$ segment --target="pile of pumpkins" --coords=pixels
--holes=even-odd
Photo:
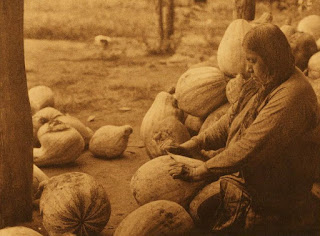
[[[179,229],[180,236],[189,233],[193,230],[195,225],[209,226],[212,222],[206,221],[212,218],[213,209],[219,205],[220,191],[220,181],[208,182],[204,181],[196,182],[187,182],[172,178],[169,173],[170,164],[175,160],[195,167],[202,164],[204,160],[176,155],[166,153],[164,148],[173,145],[178,145],[188,140],[193,136],[203,132],[225,114],[238,99],[244,79],[242,75],[246,72],[246,61],[245,54],[242,48],[242,41],[246,33],[258,23],[269,22],[273,19],[266,14],[258,20],[251,22],[241,19],[233,20],[226,30],[218,48],[217,55],[218,66],[192,66],[179,77],[174,88],[158,93],[153,103],[142,120],[140,131],[140,135],[145,144],[146,150],[150,160],[140,167],[131,179],[130,187],[133,195],[140,207],[128,215],[121,223],[117,229],[115,235],[130,235],[129,231],[138,233],[133,235],[149,235],[153,232],[162,232],[154,235],[165,235],[171,232],[177,236],[170,226],[184,222],[184,227]],[[318,23],[314,23],[314,16],[302,20],[290,37],[285,33],[292,48],[298,67],[313,79],[319,78],[319,53],[316,44],[320,36],[320,16],[315,16]],[[171,222],[164,218],[158,219],[155,214],[159,215],[156,209],[161,208],[163,212],[167,212],[163,206],[164,202],[172,208],[176,206],[175,213],[170,214]],[[304,23],[312,18],[311,25],[318,26],[313,28]],[[307,63],[301,63],[298,57],[302,54]],[[150,213],[151,209],[155,209],[154,214]],[[131,228],[133,221],[136,229]],[[285,27],[280,27],[283,32]],[[177,203],[180,208],[173,204]]]
[[[61,112],[54,107],[54,95],[52,89],[43,85],[33,87],[29,91],[29,97],[32,113],[34,147],[33,152],[33,156],[34,163],[38,166],[61,165],[73,162],[78,158],[87,147],[94,156],[109,159],[119,157],[126,149],[130,135],[133,131],[132,127],[128,125],[119,126],[109,125],[102,126],[94,132],[90,128],[86,126],[77,118]]]

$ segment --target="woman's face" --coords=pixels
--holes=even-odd
[[[259,83],[263,85],[267,83],[269,79],[269,73],[268,68],[261,57],[256,53],[250,50],[246,49],[245,51],[246,55],[247,65],[247,71],[253,78],[255,80]]]

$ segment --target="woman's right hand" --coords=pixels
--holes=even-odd
[[[174,154],[190,157],[194,156],[195,153],[199,151],[198,148],[198,144],[193,140],[191,139],[187,141],[186,142],[179,145],[171,144],[167,146],[162,147],[163,150]]]

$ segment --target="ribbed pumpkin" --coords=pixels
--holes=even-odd
[[[311,57],[308,63],[308,76],[309,78],[314,80],[316,79],[320,79],[320,52],[317,52]]]
[[[186,126],[191,136],[193,136],[197,135],[204,121],[204,118],[194,116],[190,115],[187,115],[185,122],[185,126]]]
[[[242,42],[245,35],[252,27],[246,20],[242,19],[236,19],[230,23],[223,36],[218,48],[217,57],[218,65],[221,71],[228,75],[233,76],[237,74],[246,72],[246,58],[245,53],[242,47]]]
[[[198,182],[188,182],[181,180],[177,179],[173,179],[171,175],[169,174],[170,164],[174,162],[169,155],[165,155],[153,159],[147,162],[139,168],[133,176],[131,180],[130,187],[134,197],[139,205],[143,205],[149,202],[157,200],[168,200],[176,202],[185,207],[187,207],[193,196],[206,184],[202,181]],[[195,167],[204,163],[202,161],[181,156],[173,155],[176,161],[182,162]]]
[[[210,127],[220,119],[223,115],[227,113],[228,109],[232,106],[231,105],[230,103],[227,103],[221,106],[210,114],[205,120],[200,129],[199,133],[203,132],[205,130]]]
[[[54,108],[50,107],[45,107],[37,112],[32,116],[33,128],[33,138],[34,146],[36,147],[40,147],[40,144],[37,135],[37,133],[40,127],[46,123],[58,117],[63,115],[61,112]]]
[[[146,113],[142,121],[140,128],[140,135],[145,144],[147,153],[151,158],[148,148],[152,146],[153,130],[155,125],[164,119],[171,116],[175,118],[180,121],[184,121],[184,112],[177,107],[177,101],[172,94],[163,91],[158,93],[153,102],[151,106]]]
[[[217,107],[226,102],[226,96],[225,92],[227,82],[224,75],[218,68],[214,67],[204,67],[200,68],[196,68],[190,69],[180,76],[177,83],[175,96],[178,102],[178,107],[182,110],[191,115],[199,117],[204,117]]]
[[[41,236],[43,235],[34,230],[23,226],[16,226],[14,227],[8,227],[0,230],[0,236]]]
[[[244,79],[242,75],[240,74],[239,73],[236,77],[229,80],[226,87],[226,96],[229,103],[231,104],[235,103],[238,99],[242,88],[243,82],[244,84]]]
[[[316,42],[313,36],[307,33],[303,32],[296,32],[296,33],[292,35],[289,39],[289,41],[293,54],[295,58],[295,63],[298,68],[303,71],[307,69],[308,63],[309,60],[312,55],[318,51],[317,47]]]
[[[297,31],[308,33],[314,36],[315,40],[319,39],[320,37],[320,16],[318,15],[310,15],[305,17],[301,20],[300,20],[297,26]]]
[[[115,158],[120,156],[124,152],[127,147],[130,134],[134,131],[130,125],[117,126],[111,125],[106,125],[101,127],[95,132],[90,141],[89,145],[89,149],[95,156],[105,158]]]
[[[33,159],[34,163],[38,166],[61,165],[75,161],[80,155],[84,149],[85,144],[83,139],[79,132],[70,126],[57,120],[53,120],[40,127],[37,134],[42,147],[33,149]]]
[[[175,236],[188,235],[194,227],[194,224],[190,216],[183,207],[176,203],[171,201],[161,200],[157,200],[144,205],[132,212],[120,223],[115,232],[113,236]]]
[[[59,116],[55,119],[58,120],[69,125],[74,128],[80,133],[84,140],[86,145],[88,145],[90,140],[92,136],[92,134],[82,122],[77,118],[73,116],[67,115],[62,115],[64,116]]]
[[[29,89],[28,94],[31,108],[32,114],[33,114],[45,107],[54,107],[54,94],[51,88],[47,87],[48,86],[39,85]]]
[[[50,236],[57,235],[62,235],[65,233],[73,233],[79,236],[84,236],[95,235],[102,231],[108,222],[110,217],[111,209],[110,203],[107,195],[102,185],[97,182],[93,177],[87,174],[78,172],[71,172],[52,177],[48,180],[41,183],[43,190],[40,200],[40,212],[43,217],[43,224]]]
[[[155,124],[153,131],[153,134],[152,139],[150,143],[148,142],[146,143],[150,155],[150,158],[153,158],[167,154],[166,153],[166,151],[162,148],[163,146],[174,145],[172,144],[178,145],[185,142],[190,139],[190,135],[186,127],[179,120],[172,116],[170,116]]]
[[[201,190],[198,193],[191,202],[189,206],[189,212],[194,221],[195,222],[199,224],[203,224],[207,225],[209,223],[210,219],[212,220],[220,203],[221,203],[220,190],[220,181],[216,181],[206,186]]]
[[[37,195],[36,197],[37,190],[38,192],[39,184],[43,181],[49,179],[49,177],[39,168],[35,165],[33,165],[33,182],[32,186],[33,194],[33,199],[37,199],[38,197]]]

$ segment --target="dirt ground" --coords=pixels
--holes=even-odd
[[[95,158],[89,151],[85,151],[76,162],[67,166],[40,168],[50,177],[67,172],[78,171],[87,173],[95,177],[104,187],[109,197],[112,209],[110,220],[101,234],[103,236],[112,235],[117,226],[126,215],[135,210],[138,206],[130,191],[129,185],[132,176],[139,167],[149,160],[142,141],[139,135],[139,128],[144,115],[151,105],[156,94],[174,85],[181,74],[192,64],[200,62],[196,54],[181,57],[161,56],[148,56],[142,47],[136,45],[132,46],[132,42],[122,42],[108,51],[95,46],[90,43],[84,43],[63,41],[25,40],[25,53],[28,88],[42,84],[51,87],[56,95],[55,99],[57,108],[78,118],[94,131],[104,125],[123,125],[128,124],[133,127],[133,132],[130,137],[128,146],[122,157],[112,160],[106,160]],[[38,208],[33,211],[33,221],[24,224],[47,236],[47,233],[42,225],[42,220]],[[90,122],[86,120],[90,116],[94,116],[94,120]],[[127,49],[120,52],[121,47]]]

